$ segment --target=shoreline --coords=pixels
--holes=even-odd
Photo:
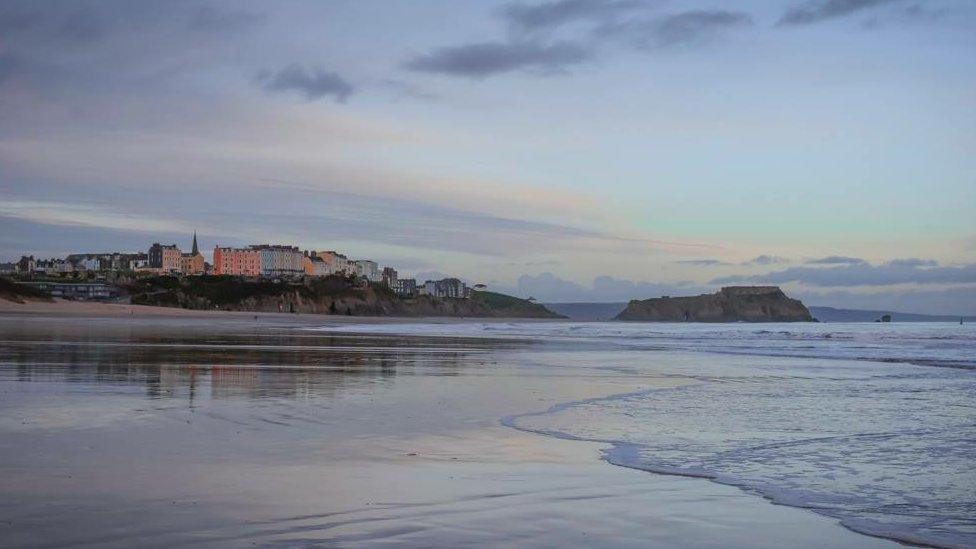
[[[426,354],[423,346],[389,348],[393,365],[375,369],[360,361],[352,371],[335,362],[345,352],[356,360],[375,360],[357,350],[355,336],[327,335],[352,344],[343,351],[322,347],[322,359],[305,366],[282,354],[283,364],[268,364],[267,350],[246,350],[256,337],[306,339],[309,335],[287,333],[301,323],[275,323],[286,330],[262,334],[232,313],[204,311],[202,315],[136,313],[107,315],[74,309],[74,316],[52,318],[36,310],[29,315],[0,313],[0,328],[8,339],[21,337],[29,348],[38,345],[31,333],[43,333],[57,349],[63,339],[97,337],[92,356],[101,363],[135,362],[123,378],[106,371],[108,385],[100,386],[96,370],[80,378],[76,361],[66,382],[51,377],[50,358],[37,382],[23,372],[1,382],[9,398],[0,402],[6,421],[0,421],[0,478],[10,484],[9,500],[19,505],[0,512],[14,546],[31,547],[39,529],[62,542],[94,542],[126,546],[152,540],[158,544],[236,545],[252,539],[266,543],[400,543],[410,546],[456,546],[476,540],[489,545],[544,547],[604,543],[624,547],[721,546],[889,547],[892,542],[852,532],[836,520],[795,507],[780,506],[739,489],[706,480],[636,471],[600,459],[608,444],[581,440],[560,440],[500,424],[500,418],[540,414],[554,406],[628,392],[669,388],[687,381],[610,369],[597,378],[585,376],[592,361],[629,361],[629,355],[608,351],[586,356],[507,346],[491,355],[462,342],[450,344],[456,357]],[[213,357],[186,365],[164,351],[129,359],[132,350],[96,346],[114,333],[122,344],[136,337],[164,335],[174,350],[188,347],[172,334],[190,333],[207,341],[216,332],[240,337],[219,341]],[[326,408],[289,394],[265,402],[262,392],[280,386],[281,375],[328,395]],[[72,414],[61,413],[86,385],[92,387],[92,402],[130,402],[108,415],[90,402]],[[155,518],[133,526],[118,526],[111,511],[121,502]],[[147,402],[137,374],[147,367],[149,379],[167,380],[167,391]],[[44,448],[50,443],[90,447],[65,464]],[[55,519],[48,514],[52,502],[72,510]],[[79,540],[70,533],[80,522],[93,533]],[[104,502],[87,497],[93,487],[113,496]],[[267,313],[266,318],[310,317],[319,325],[321,317]],[[128,331],[132,317],[142,320],[139,331]],[[122,527],[123,534],[90,538]],[[126,397],[102,393],[113,386]],[[215,447],[222,460],[210,463]],[[19,322],[26,317],[52,322]]]
[[[773,495],[729,480],[723,480],[720,474],[707,471],[697,471],[645,466],[629,461],[621,456],[632,451],[634,445],[613,440],[585,438],[562,432],[519,426],[518,419],[545,415],[573,406],[593,402],[651,393],[655,391],[670,389],[675,387],[652,387],[633,392],[608,395],[558,403],[545,410],[511,415],[500,418],[500,424],[514,430],[555,440],[599,445],[599,460],[611,466],[657,476],[702,480],[722,486],[732,487],[751,497],[757,496],[772,505],[808,511],[831,520],[845,529],[856,534],[905,545],[936,549],[945,549],[949,547],[935,544],[914,536],[881,532],[866,526],[859,527],[848,523],[842,518],[816,508],[784,502]],[[689,384],[697,383],[689,379]]]
[[[373,324],[414,323],[437,324],[486,322],[493,323],[521,322],[534,323],[564,322],[568,319],[507,317],[452,317],[448,316],[430,317],[368,316],[334,315],[303,313],[205,310],[86,301],[69,301],[55,298],[52,302],[30,301],[19,303],[0,299],[0,315],[44,316],[49,315],[61,318],[126,318],[149,319],[153,318],[235,320],[241,321],[258,319],[278,321],[282,324],[301,325],[346,324]]]

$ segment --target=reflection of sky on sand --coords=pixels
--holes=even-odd
[[[0,486],[0,538],[7,547],[40,547],[88,544],[123,547],[355,544],[385,543],[413,547],[473,544],[548,547],[574,545],[595,536],[635,547],[674,546],[679,541],[714,547],[751,542],[755,529],[762,527],[768,546],[884,546],[796,510],[776,507],[730,488],[637,473],[598,462],[598,445],[563,441],[522,433],[499,424],[499,418],[520,411],[543,410],[557,403],[688,381],[642,371],[631,353],[592,350],[582,353],[527,344],[438,340],[429,348],[421,338],[298,336],[249,328],[215,329],[97,323],[13,322],[0,318]]]

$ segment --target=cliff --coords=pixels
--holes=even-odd
[[[665,297],[642,300],[632,300],[623,311],[616,316],[616,320],[680,322],[788,322],[815,321],[806,307],[798,300],[787,297],[778,286],[764,287],[726,287],[713,294],[707,294],[691,297]]]
[[[383,285],[375,284],[365,287],[348,278],[337,276],[307,279],[300,282],[276,282],[265,280],[252,280],[227,276],[172,277],[161,276],[133,280],[126,288],[133,304],[176,307],[192,309],[270,312],[285,312],[360,316],[457,317],[564,318],[541,305],[513,297],[491,292],[474,292],[470,299],[435,298],[427,296],[400,298]]]

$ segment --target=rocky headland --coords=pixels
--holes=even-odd
[[[630,301],[626,308],[616,316],[614,320],[637,321],[685,322],[808,322],[815,321],[810,312],[801,301],[787,297],[778,286],[739,286],[737,287],[726,287],[715,293],[688,297],[665,297]]]
[[[398,296],[383,284],[364,285],[352,278],[337,276],[309,278],[299,281],[281,281],[249,279],[227,276],[207,276],[185,277],[161,276],[135,279],[122,287],[133,304],[203,310],[301,313],[360,316],[447,317],[565,318],[536,303],[499,293],[484,291],[473,291],[470,298],[440,298],[422,295],[409,298]]]

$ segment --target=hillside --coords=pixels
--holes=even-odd
[[[435,298],[427,296],[401,298],[382,285],[359,286],[353,279],[337,276],[309,279],[299,282],[252,280],[227,276],[174,277],[162,276],[136,279],[125,287],[134,304],[174,307],[189,309],[305,313],[362,316],[391,316],[563,318],[541,305],[507,295],[490,292],[475,292],[470,299]]]
[[[665,297],[642,300],[632,300],[622,312],[616,316],[617,320],[684,322],[779,322],[814,321],[810,311],[798,300],[788,298],[779,287],[772,286],[755,287],[726,287],[715,293],[689,297]]]
[[[26,301],[51,301],[51,297],[46,293],[34,288],[16,283],[15,281],[5,277],[0,277],[0,299],[17,303],[23,303]]]

